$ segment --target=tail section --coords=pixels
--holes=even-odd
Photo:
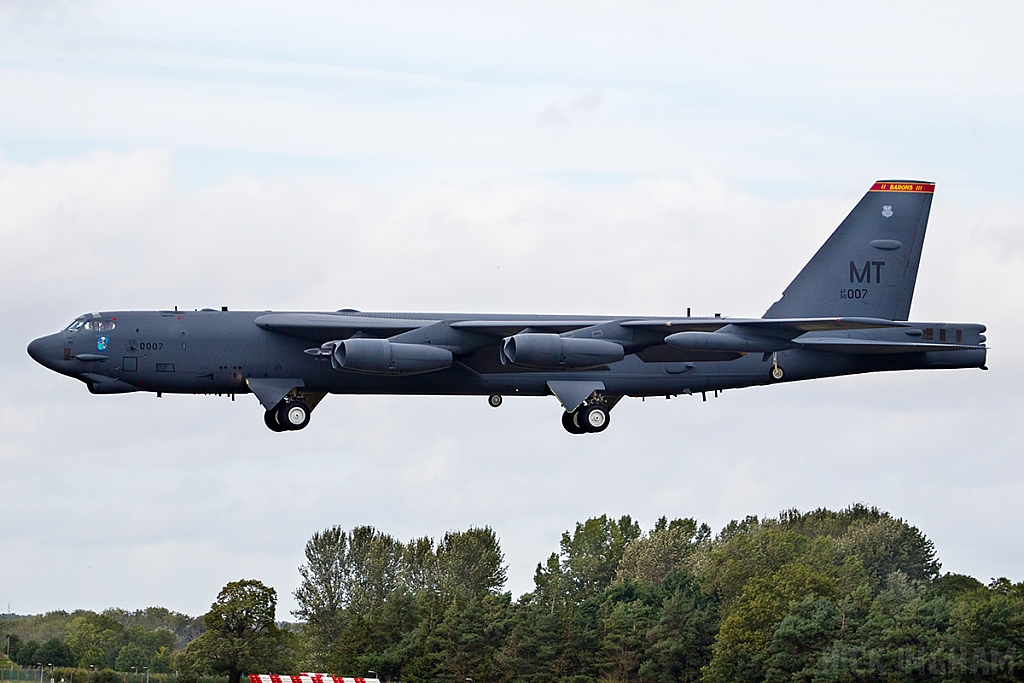
[[[763,318],[832,317],[867,317],[894,320],[908,320],[934,188],[934,183],[918,181],[877,181],[785,290],[782,297],[769,308]]]

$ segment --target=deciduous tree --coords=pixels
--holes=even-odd
[[[190,643],[185,652],[185,662],[193,669],[227,675],[230,683],[238,683],[242,674],[261,672],[286,673],[290,666],[289,638],[278,629],[275,621],[276,591],[256,580],[241,580],[225,585],[208,613],[204,615],[205,633]]]

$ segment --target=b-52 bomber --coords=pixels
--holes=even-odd
[[[610,412],[621,398],[703,393],[756,385],[882,371],[939,368],[986,368],[985,326],[977,324],[908,321],[935,184],[918,181],[877,181],[873,186],[761,318],[673,317],[431,314],[427,313],[369,313],[346,309],[334,312],[237,312],[224,309],[104,312],[81,315],[62,331],[31,341],[27,353],[46,367],[84,382],[93,394],[115,394],[138,391],[198,394],[253,393],[265,409],[265,424],[275,432],[305,429],[315,408],[327,394],[483,395],[496,408],[505,396],[555,396],[563,407],[562,424],[572,434],[601,432],[609,426]]]

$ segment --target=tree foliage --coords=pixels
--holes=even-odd
[[[171,655],[203,631],[203,620],[157,607],[132,612],[111,608],[100,613],[84,610],[71,612],[57,611],[16,620],[4,625],[12,637],[12,660],[25,665],[34,665],[44,658],[55,665],[100,669],[114,668],[123,649],[130,646],[131,660],[139,671],[148,667],[154,672],[171,673]],[[27,650],[19,653],[22,643],[32,646]],[[56,649],[58,643],[67,648]],[[48,645],[50,650],[38,651]]]
[[[309,540],[296,594],[300,632],[279,628],[274,621],[277,593],[255,580],[227,584],[201,622],[206,631],[175,658],[182,637],[172,613],[123,611],[56,613],[32,618],[30,629],[13,623],[12,653],[18,661],[37,662],[41,651],[98,668],[174,667],[187,674],[222,673],[237,681],[242,672],[290,674],[315,669],[356,676],[373,669],[384,681],[484,681],[536,683],[697,682],[819,683],[1020,680],[1024,659],[1024,584],[1001,579],[984,584],[968,576],[941,573],[932,543],[915,527],[875,508],[856,505],[843,510],[785,511],[776,517],[735,519],[716,535],[693,519],[661,519],[645,534],[630,517],[591,517],[563,533],[557,550],[536,567],[533,589],[515,600],[505,589],[506,567],[497,534],[486,526],[403,542],[371,527],[325,529]]]
[[[190,643],[184,652],[184,663],[194,670],[228,675],[229,683],[238,683],[242,673],[287,670],[291,669],[289,637],[279,629],[275,622],[276,602],[276,591],[256,580],[239,580],[228,584],[221,590],[211,608],[204,617],[206,632]]]

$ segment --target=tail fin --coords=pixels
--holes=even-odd
[[[908,320],[934,188],[934,183],[918,181],[878,181],[874,185],[784,291],[783,296],[768,309],[763,318],[822,317],[842,316],[882,318],[892,320]]]

